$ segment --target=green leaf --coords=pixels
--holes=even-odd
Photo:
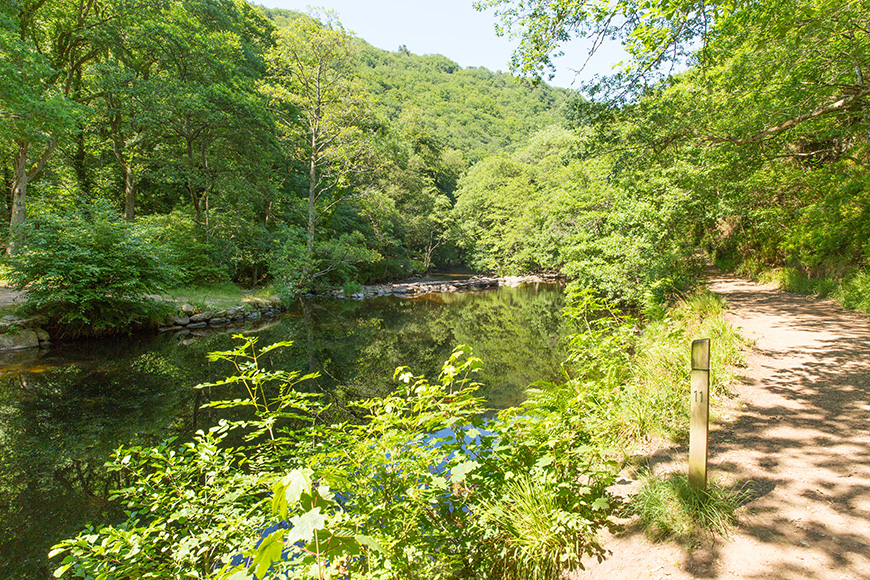
[[[372,537],[360,534],[356,534],[355,539],[362,545],[367,546],[372,549],[376,551],[384,554],[388,553],[382,545]]]
[[[592,504],[592,510],[607,510],[610,506],[609,502],[605,498],[601,497],[596,499]]]
[[[326,516],[320,513],[320,508],[317,507],[301,515],[290,518],[289,523],[294,527],[287,532],[286,543],[293,544],[299,541],[308,542],[314,538],[314,534],[316,530],[325,528]]]
[[[472,472],[481,465],[475,461],[467,461],[454,466],[451,470],[451,480],[455,483],[464,481],[468,473]]]

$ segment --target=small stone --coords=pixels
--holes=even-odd
[[[187,325],[188,330],[189,329],[197,329],[207,327],[208,323],[203,321],[201,322],[193,322]]]
[[[192,305],[188,304],[183,304],[181,307],[181,312],[189,316],[194,314],[195,313],[195,309]]]
[[[189,346],[195,343],[197,339],[193,338],[189,338],[184,340],[183,340],[181,344],[185,346]]]
[[[177,332],[176,331],[175,337],[178,338],[189,335],[191,332],[189,329],[185,328],[181,330]]]
[[[202,321],[207,321],[215,317],[214,312],[212,311],[205,311],[194,315],[190,317],[190,322],[195,323],[204,322]]]
[[[164,327],[159,328],[159,332],[162,333],[176,331],[181,329],[183,327],[176,325],[172,326]]]
[[[261,316],[260,312],[256,311],[255,311],[248,314],[247,313],[246,319],[249,320],[256,320],[260,318]]]
[[[209,322],[209,325],[214,326],[221,326],[225,325],[229,323],[229,320],[225,318],[219,317],[214,317],[216,318],[212,318]]]
[[[190,323],[190,319],[189,317],[185,315],[186,316],[178,316],[174,317],[173,321],[175,325],[184,326],[185,326]]]

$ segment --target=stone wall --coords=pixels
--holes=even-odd
[[[0,318],[0,352],[7,352],[35,348],[47,348],[50,343],[48,334],[42,327],[49,323],[45,316],[35,316],[27,318],[14,315],[7,315]]]

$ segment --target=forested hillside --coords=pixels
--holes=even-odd
[[[455,187],[470,164],[496,151],[511,150],[536,130],[560,120],[571,93],[481,69],[464,69],[440,55],[420,56],[376,49],[349,34],[331,17],[264,9],[240,0],[169,0],[145,6],[117,0],[82,3],[66,0],[4,4],[0,18],[0,119],[0,174],[10,195],[0,214],[11,225],[2,235],[15,284],[79,291],[93,276],[118,280],[111,293],[129,307],[145,293],[176,285],[210,284],[230,280],[253,286],[273,282],[285,295],[406,276],[437,266],[457,265],[463,260],[451,238]],[[109,248],[138,247],[142,254],[108,256]],[[52,313],[83,310],[81,301],[58,306]],[[128,263],[151,264],[137,272]],[[96,312],[81,314],[87,324]]]

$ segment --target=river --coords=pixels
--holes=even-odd
[[[208,427],[214,416],[200,409],[202,392],[192,387],[230,374],[229,363],[208,363],[207,352],[232,349],[235,341],[228,332],[191,336],[141,336],[83,343],[54,345],[50,349],[0,357],[0,580],[44,580],[58,563],[48,561],[47,552],[56,541],[73,536],[87,524],[98,525],[113,516],[107,497],[113,483],[101,467],[119,445],[150,445],[172,436],[185,437],[197,429]],[[415,373],[433,377],[454,347],[465,343],[484,361],[482,394],[493,409],[521,404],[526,386],[537,380],[558,380],[571,329],[561,314],[563,291],[557,284],[528,284],[474,293],[428,295],[412,299],[385,297],[364,301],[342,300],[300,300],[289,313],[261,326],[243,331],[257,335],[260,346],[291,339],[293,346],[270,354],[269,365],[288,370],[319,371],[316,387],[344,399],[386,394],[393,388],[392,374],[396,366],[408,366]]]

